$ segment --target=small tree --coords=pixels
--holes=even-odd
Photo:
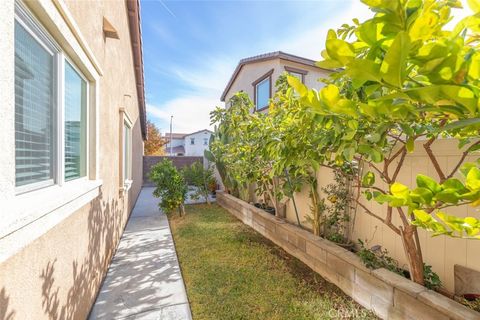
[[[165,154],[164,146],[168,141],[162,137],[161,133],[154,123],[147,119],[147,125],[148,139],[145,141],[144,150],[145,155],[154,155],[159,156]]]
[[[464,19],[451,30],[446,30],[445,26],[451,19],[451,9],[461,7],[460,1],[441,0],[409,1],[363,0],[374,12],[373,18],[361,23],[354,18],[354,26],[343,25],[337,32],[330,30],[327,35],[326,49],[322,54],[325,60],[320,62],[318,66],[338,69],[320,92],[307,88],[294,77],[289,77],[288,81],[295,89],[302,105],[317,114],[318,127],[315,134],[321,137],[324,146],[319,150],[324,160],[322,164],[337,165],[347,162],[357,162],[366,170],[356,181],[357,194],[355,200],[363,211],[382,222],[401,237],[409,264],[412,280],[424,285],[424,267],[417,226],[433,231],[435,235],[445,234],[460,237],[480,238],[480,221],[473,217],[463,218],[451,216],[443,212],[443,208],[468,204],[480,205],[480,170],[477,162],[461,166],[466,158],[480,149],[478,138],[480,119],[479,102],[480,54],[478,50],[480,34],[480,19],[477,14]],[[411,189],[397,181],[406,155],[414,150],[416,140],[420,141],[438,177],[417,176],[415,188]],[[440,138],[458,139],[460,158],[451,171],[441,167],[431,146]],[[362,193],[367,200],[373,199],[387,206],[387,215],[383,217],[369,209],[362,201]],[[401,221],[399,226],[391,221],[395,210]],[[476,1],[470,1],[476,13],[480,7]],[[354,35],[352,42],[347,40]]]
[[[185,213],[184,206],[185,198],[186,200],[187,188],[183,177],[170,160],[163,160],[152,167],[149,176],[150,180],[155,183],[156,187],[153,193],[154,196],[160,199],[159,207],[165,212],[169,213],[176,209],[178,209],[181,216]]]
[[[182,174],[187,184],[196,188],[195,192],[192,196],[192,198],[197,199],[200,197],[204,197],[206,202],[210,205],[209,195],[210,191],[210,187],[215,181],[213,170],[211,167],[205,168],[202,163],[198,162],[194,162],[194,163],[186,167],[182,170]]]

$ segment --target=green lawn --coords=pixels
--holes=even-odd
[[[230,215],[227,211],[216,205],[193,205],[186,207],[187,215],[179,218],[177,214],[169,216],[177,251],[194,319],[236,319],[375,319],[375,317],[360,306],[297,259],[290,256],[284,251]]]

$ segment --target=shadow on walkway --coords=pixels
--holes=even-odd
[[[91,311],[90,319],[173,319],[177,320],[186,319],[192,319],[186,293],[178,262],[172,237],[167,218],[158,208],[158,199],[154,198],[152,194],[153,188],[143,188],[129,220],[96,301]]]

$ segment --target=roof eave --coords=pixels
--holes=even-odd
[[[140,17],[140,5],[139,0],[126,0],[127,5],[129,26],[131,40],[133,57],[135,78],[136,78],[136,85],[138,102],[139,108],[140,120],[142,136],[143,140],[147,140],[146,111],[144,77],[144,70],[142,46],[142,39]]]
[[[237,66],[221,96],[221,101],[225,103],[226,96],[241,70],[244,65],[254,63],[271,60],[278,59],[284,60],[305,65],[330,72],[333,72],[334,70],[327,69],[316,66],[316,61],[298,56],[280,51],[275,51],[277,52],[273,52],[252,57],[246,58],[241,60]]]

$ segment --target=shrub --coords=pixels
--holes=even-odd
[[[206,203],[210,204],[208,196],[210,192],[212,183],[215,184],[215,180],[213,170],[211,167],[205,168],[201,162],[196,162],[186,167],[181,171],[184,179],[188,185],[196,187],[196,191],[192,196],[192,198],[197,199],[204,196]]]
[[[184,204],[187,192],[187,188],[183,177],[170,160],[163,160],[152,167],[149,176],[150,180],[155,183],[156,187],[153,193],[154,196],[160,199],[159,207],[164,211],[169,213],[176,209],[179,210],[180,215],[184,214]]]

